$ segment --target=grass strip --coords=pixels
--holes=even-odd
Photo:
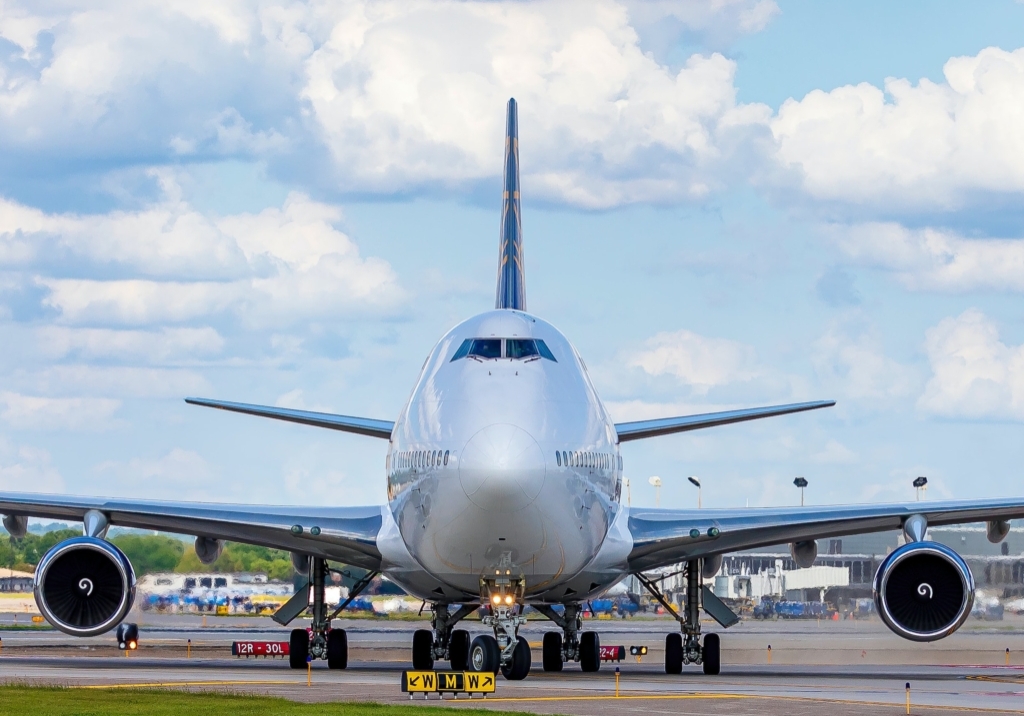
[[[452,714],[487,716],[513,715],[509,713],[483,709],[342,702],[303,704],[276,697],[254,695],[138,689],[82,689],[71,687],[39,687],[16,685],[0,685],[0,716],[24,716],[28,714],[43,714],[59,716],[212,716],[219,714],[243,716],[412,716],[426,709],[433,716]]]

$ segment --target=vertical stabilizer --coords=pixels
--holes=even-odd
[[[496,304],[497,309],[526,310],[520,205],[519,161],[517,104],[514,98],[508,101],[504,167],[504,191],[503,195]]]

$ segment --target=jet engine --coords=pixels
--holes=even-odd
[[[969,616],[973,604],[975,585],[972,573],[962,558],[947,546],[933,542],[911,542],[895,550],[886,557],[880,565],[874,579],[874,599],[881,618],[892,631],[909,640],[926,642],[943,638],[957,630]]]
[[[64,632],[76,636],[94,636],[108,631],[120,623],[130,610],[135,597],[136,581],[134,571],[127,557],[115,545],[97,538],[85,536],[68,539],[56,545],[45,554],[36,567],[34,593],[36,602],[43,616],[54,626]]]

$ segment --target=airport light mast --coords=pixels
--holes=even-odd
[[[660,488],[662,484],[662,479],[658,476],[653,476],[649,478],[649,484],[655,487],[656,493],[656,507],[660,507]]]
[[[698,509],[702,509],[701,486],[701,482],[699,478],[695,476],[691,476],[687,478],[690,483],[697,487],[698,491]]]
[[[916,497],[917,501],[921,501],[921,494],[923,490],[926,494],[928,479],[924,476],[919,476],[914,480],[912,484],[916,489]]]
[[[804,490],[808,485],[808,481],[803,477],[795,477],[793,484],[800,489],[800,493],[801,497],[800,502],[801,507],[805,506],[804,505]]]

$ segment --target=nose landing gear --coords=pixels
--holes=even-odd
[[[485,671],[492,667],[499,668],[508,680],[522,680],[528,675],[532,658],[528,642],[518,635],[518,628],[527,622],[520,612],[526,584],[524,575],[512,564],[510,553],[504,553],[496,566],[486,570],[480,580],[481,598],[486,600],[490,611],[480,621],[493,629],[494,637],[476,637],[471,648],[470,669]],[[491,641],[499,652],[498,664],[493,664],[490,657]],[[478,661],[485,668],[475,669]]]

